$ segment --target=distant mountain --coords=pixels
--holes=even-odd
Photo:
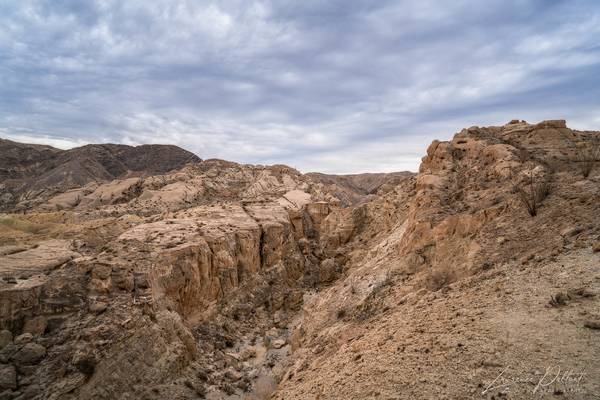
[[[49,190],[63,190],[84,185],[91,182],[102,182],[126,176],[150,175],[163,173],[180,168],[186,164],[201,161],[195,154],[173,145],[150,145],[132,146],[113,144],[92,144],[68,150],[61,150],[49,146],[26,144],[0,139],[0,200],[0,209],[9,207],[22,199],[23,195]]]
[[[314,181],[327,186],[328,190],[341,200],[345,204],[354,204],[364,200],[366,196],[377,193],[377,191],[385,185],[397,185],[402,181],[416,175],[411,172],[405,171],[403,172],[379,173],[368,173],[356,174],[338,175],[318,173],[314,172],[305,174]]]

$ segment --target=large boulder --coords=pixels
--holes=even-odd
[[[0,393],[4,390],[10,389],[14,390],[17,389],[17,375],[15,367],[11,365],[0,364]]]
[[[46,355],[46,348],[40,344],[34,343],[27,343],[12,357],[15,362],[19,365],[34,365],[40,362]]]

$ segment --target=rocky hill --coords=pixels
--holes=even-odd
[[[416,176],[408,174],[344,177],[304,174],[284,166],[248,166],[217,160],[197,162],[173,171],[81,184],[28,202],[26,212],[0,215],[0,397],[28,399],[274,399],[554,398],[593,399],[600,391],[600,186],[599,133],[570,130],[563,121],[545,121],[536,125],[514,120],[506,126],[464,129],[449,142],[432,142]],[[53,157],[51,147],[27,149]]]
[[[88,145],[68,150],[61,150],[46,146],[26,144],[0,139],[0,152],[3,156],[0,162],[0,185],[2,192],[0,199],[0,210],[8,210],[21,202],[21,208],[30,207],[29,203],[38,201],[52,194],[92,183],[99,183],[129,176],[153,175],[179,169],[187,163],[194,163],[201,160],[192,153],[172,145],[150,145],[132,146],[109,144],[100,144]]]
[[[353,205],[368,200],[377,194],[378,190],[389,190],[407,178],[412,177],[414,174],[410,172],[395,172],[391,173],[371,173],[340,175],[336,175],[317,173],[308,173],[307,175],[312,180],[328,186],[328,190],[341,200],[342,205]]]

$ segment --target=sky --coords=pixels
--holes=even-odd
[[[205,1],[197,0],[4,0],[0,2],[0,137],[23,142],[48,144],[63,148],[102,142],[131,144],[164,143],[179,145],[205,159],[218,158],[250,164],[287,164],[304,172],[315,171],[334,173],[416,171],[429,143],[434,139],[446,140],[466,126],[502,125],[515,118],[535,122],[547,119],[566,119],[570,128],[600,130],[600,1],[535,0],[437,1],[340,0],[266,1],[238,0]]]

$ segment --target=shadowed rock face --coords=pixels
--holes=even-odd
[[[206,387],[216,394],[251,389],[251,382],[260,375],[270,376],[274,353],[287,353],[284,325],[301,309],[303,293],[335,280],[341,271],[341,263],[334,260],[336,245],[329,250],[321,249],[321,227],[331,210],[327,202],[340,203],[320,185],[287,166],[246,166],[210,159],[166,174],[118,179],[104,183],[81,186],[38,199],[25,215],[7,214],[0,221],[0,328],[9,330],[12,337],[28,332],[34,334],[31,341],[49,350],[29,368],[32,382],[48,382],[47,393],[60,397],[93,398],[137,398],[149,395],[163,398],[162,387],[194,397]],[[265,351],[264,357],[256,357],[251,367],[231,366],[211,371],[215,363],[234,363],[231,357]],[[18,367],[16,356],[23,344],[11,341],[5,351],[5,362]],[[277,325],[281,328],[270,334],[277,348],[263,349],[255,340]],[[184,376],[194,378],[193,390],[178,380]],[[197,383],[198,368],[211,379]],[[139,373],[138,385],[130,386],[133,372]],[[55,368],[66,360],[68,372]],[[29,387],[21,382],[19,388]]]
[[[580,175],[577,153],[599,133],[571,131],[561,120],[533,125],[518,120],[504,126],[464,129],[448,142],[433,142],[417,174],[366,175],[343,177],[303,174],[285,166],[250,166],[219,160],[202,161],[171,171],[77,185],[29,200],[26,214],[2,214],[0,226],[0,395],[45,399],[162,399],[167,398],[264,399],[277,387],[274,399],[471,398],[509,365],[523,372],[554,362],[558,353],[565,368],[577,368],[582,361],[588,373],[600,372],[598,338],[591,327],[599,325],[600,282],[597,277],[600,207],[600,164],[585,178]],[[533,177],[553,184],[534,217],[530,217],[514,190]],[[581,383],[582,397],[599,391],[597,379]],[[121,164],[102,161],[108,174],[119,172]],[[513,387],[523,399],[531,388]],[[53,149],[43,147],[29,150],[53,155]]]
[[[344,206],[352,205],[369,199],[369,195],[375,195],[378,190],[387,190],[399,184],[404,180],[413,177],[415,173],[407,172],[394,172],[392,173],[371,173],[340,175],[336,175],[317,173],[309,173],[306,175],[314,181],[321,183],[327,186],[329,191],[335,194],[341,201]]]
[[[88,145],[68,150],[61,150],[46,146],[23,144],[0,139],[0,152],[3,156],[0,162],[0,181],[3,191],[0,201],[0,210],[6,210],[24,200],[46,195],[46,192],[61,192],[93,182],[103,182],[130,175],[153,175],[181,168],[186,164],[201,161],[196,155],[175,146],[167,145],[152,145],[132,146],[108,144]]]

